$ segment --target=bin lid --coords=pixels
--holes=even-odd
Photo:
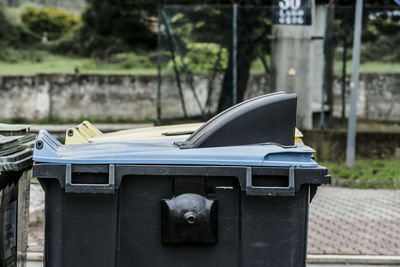
[[[173,143],[186,141],[184,137],[179,137],[168,139],[158,139],[115,142],[88,143],[72,145],[63,145],[59,142],[45,130],[40,130],[34,150],[34,161],[46,163],[77,164],[144,164],[148,165],[152,164],[167,165],[219,165],[242,166],[291,166],[316,167],[317,163],[310,157],[314,150],[307,146],[299,144],[295,146],[287,147],[272,143],[222,147],[215,147],[191,149],[181,149]]]
[[[123,141],[92,143],[85,143],[67,146],[60,143],[45,130],[40,130],[34,151],[34,158],[36,162],[74,164],[145,164],[210,165],[261,166],[291,166],[314,167],[318,164],[310,157],[314,150],[297,142],[295,146],[296,94],[287,94],[280,92],[254,98],[239,104],[225,111],[208,121],[188,138],[184,136],[171,136],[171,138],[159,138]]]
[[[19,135],[23,135],[28,132],[31,126],[30,125],[14,124],[8,124],[0,123],[0,134],[3,135],[10,136]]]
[[[24,145],[35,139],[35,135],[33,134],[28,134],[30,135],[16,136],[1,136],[0,134],[0,151],[1,151],[15,147],[21,145],[25,146]]]

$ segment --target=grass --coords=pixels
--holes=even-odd
[[[83,58],[60,55],[55,55],[45,51],[39,51],[33,50],[25,51],[21,51],[10,49],[9,57],[12,60],[6,61],[0,61],[0,75],[25,75],[48,74],[73,74],[77,68],[80,74],[122,74],[145,75],[153,75],[157,74],[157,64],[150,61],[147,55],[137,55],[133,53],[126,53],[118,54],[108,61],[101,61],[90,58]],[[389,73],[400,73],[400,63],[367,62],[360,65],[360,72]],[[252,64],[251,69],[251,74],[261,74],[266,72],[260,59],[257,58]],[[338,59],[334,64],[334,75],[341,75],[342,69],[342,62]],[[347,61],[347,74],[351,74],[351,61]],[[271,63],[268,56],[266,59],[269,68]],[[172,73],[172,70],[164,69],[164,73]]]
[[[338,186],[360,188],[375,188],[396,189],[400,189],[400,158],[393,158],[391,159],[363,159],[357,160],[352,168],[347,168],[344,163],[320,162],[321,165],[327,167],[329,172],[333,179],[333,184]]]
[[[150,63],[145,56],[138,56],[132,53],[126,54],[119,54],[113,59],[117,62],[115,63],[104,62],[89,58],[81,58],[64,56],[51,54],[47,52],[39,51],[33,59],[25,59],[15,62],[8,62],[0,61],[0,75],[25,75],[48,74],[73,74],[77,68],[80,74],[156,74],[157,70],[155,65]]]
[[[399,73],[400,71],[400,62],[398,63],[373,62],[365,62],[360,64],[360,72],[363,73]],[[342,61],[335,61],[334,66],[334,74],[337,75],[342,75]],[[350,60],[346,62],[346,72],[347,74],[351,74],[352,68],[352,61]]]

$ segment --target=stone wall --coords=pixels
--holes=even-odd
[[[37,76],[0,76],[0,121],[9,118],[19,118],[29,121],[57,118],[78,120],[83,117],[99,120],[111,119],[125,121],[139,121],[156,118],[156,98],[157,76],[105,75],[39,75]],[[358,114],[360,118],[377,120],[400,121],[400,74],[362,74],[360,78],[359,105]],[[174,76],[164,76],[162,83],[161,106],[162,118],[176,118],[183,117],[182,108]],[[269,78],[265,75],[252,75],[249,81],[245,99],[271,92]],[[183,82],[183,93],[187,110],[189,116],[200,116],[200,109],[188,84]],[[205,104],[209,85],[209,81],[206,76],[196,75],[193,80],[201,105]],[[334,85],[334,100],[333,114],[338,118],[341,113],[341,79],[336,77]],[[211,99],[210,111],[215,112],[222,82],[222,75],[217,75],[213,83],[214,90]],[[349,99],[349,84],[345,98]]]
[[[400,134],[397,132],[378,132],[358,131],[356,138],[356,157],[359,158],[379,159],[386,158],[400,157]],[[327,131],[319,130],[303,130],[302,132],[304,136],[303,140],[305,144],[313,148],[317,151],[315,154],[317,161],[328,161],[341,162],[345,161],[346,151],[347,131],[343,130],[331,130]]]
[[[78,119],[83,117],[100,120],[110,119],[128,121],[140,121],[156,118],[157,76],[105,75],[39,75],[37,76],[6,76],[0,77],[0,120],[11,118],[19,118],[29,121],[34,121],[41,119],[59,118],[64,119]],[[161,108],[163,118],[175,118],[184,117],[178,90],[173,76],[165,76],[162,81]],[[248,98],[267,93],[269,88],[266,76],[258,75],[251,77],[246,98]],[[202,114],[188,83],[182,83],[186,109],[189,116],[196,116]],[[200,103],[205,106],[209,84],[207,77],[198,75],[194,77],[194,82]],[[212,95],[210,111],[215,112],[222,82],[222,75],[217,75],[213,84],[214,90]]]
[[[358,107],[357,114],[359,118],[370,120],[395,121],[400,121],[400,74],[388,74],[366,73],[360,74],[360,84],[358,100]],[[341,117],[342,103],[341,97],[342,85],[341,78],[336,77],[333,88],[334,102],[334,106],[333,111],[334,117]],[[350,85],[350,75],[346,79],[346,118],[349,113]]]

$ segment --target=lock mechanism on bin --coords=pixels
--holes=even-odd
[[[215,244],[217,241],[217,201],[208,199],[204,195],[204,179],[195,177],[175,178],[174,187],[175,194],[179,194],[170,199],[165,199],[161,201],[162,217],[162,242],[165,244]],[[186,191],[188,193],[182,193]]]

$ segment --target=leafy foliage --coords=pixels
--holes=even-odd
[[[37,43],[41,39],[21,25],[16,25],[10,22],[7,17],[5,13],[5,8],[0,1],[0,60],[10,62],[15,62],[19,60],[22,56],[14,49],[25,48],[31,46]]]
[[[344,163],[320,162],[320,164],[327,167],[332,177],[337,179],[337,185],[348,187],[371,188],[377,188],[400,189],[400,159],[395,158],[393,159],[376,160],[364,159],[357,160],[352,168],[347,168]]]
[[[190,43],[186,45],[187,51],[183,60],[184,63],[190,72],[196,72],[213,71],[215,67],[217,71],[225,70],[227,68],[228,60],[228,52],[226,48],[221,47],[214,43]],[[184,70],[181,61],[181,60],[177,54],[175,60],[178,70],[180,71]],[[173,68],[174,61],[171,59],[168,63],[167,67],[172,70]],[[215,62],[220,62],[216,67]]]
[[[65,34],[71,32],[73,28],[81,26],[81,22],[79,17],[73,13],[68,13],[66,10],[49,6],[47,6],[41,9],[33,6],[29,6],[23,11],[21,15],[21,19],[24,25],[30,30],[40,35],[47,35],[48,40],[54,40],[59,38]]]
[[[69,51],[75,54],[105,58],[113,54],[129,51],[152,48],[156,48],[156,34],[153,29],[154,18],[152,17],[157,10],[157,5],[153,4],[150,10],[145,8],[155,1],[137,1],[123,0],[119,1],[109,0],[87,0],[88,4],[82,15],[83,26],[72,35],[68,36],[60,42],[57,51],[64,52],[70,48]]]
[[[400,51],[397,45],[400,39],[400,14],[397,6],[385,6],[379,5],[373,1],[367,1],[370,5],[364,6],[363,13],[362,49],[361,54],[361,62],[398,62],[400,59]],[[335,17],[336,19],[334,28],[336,37],[336,45],[343,45],[343,38],[347,38],[348,47],[351,48],[351,43],[353,34],[354,22],[354,7],[350,6],[345,7],[341,6],[335,8]],[[347,58],[351,58],[351,53],[349,53]],[[337,57],[341,57],[340,53]]]

